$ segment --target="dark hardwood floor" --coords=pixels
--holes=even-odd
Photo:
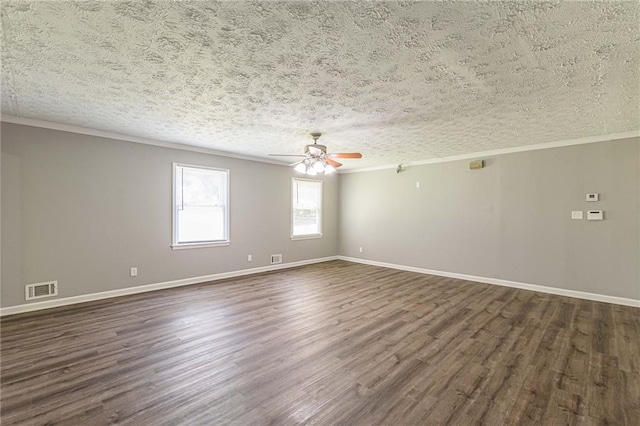
[[[344,262],[336,261],[304,267],[2,318],[1,331],[1,425],[34,424],[94,425],[113,424],[148,425],[298,424],[323,425],[504,425],[526,424],[545,425],[640,425],[640,309]]]

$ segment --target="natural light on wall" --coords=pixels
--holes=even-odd
[[[322,181],[293,178],[292,181],[292,239],[313,238],[320,238],[322,234],[321,226],[322,222]]]
[[[178,164],[174,164],[173,248],[227,244],[229,240],[228,235],[228,170]]]

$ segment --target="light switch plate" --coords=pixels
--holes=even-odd
[[[599,201],[599,194],[597,193],[590,193],[586,194],[586,201],[589,202],[595,202]]]
[[[583,211],[572,211],[571,214],[571,219],[576,220],[582,220],[583,218]]]

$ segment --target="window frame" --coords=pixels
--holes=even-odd
[[[171,248],[175,250],[226,246],[230,245],[230,217],[229,213],[230,197],[230,170],[211,166],[198,165],[174,162],[172,165],[172,217]],[[178,167],[209,170],[226,173],[226,200],[225,207],[223,211],[224,219],[224,240],[216,240],[199,242],[183,243],[178,243],[178,210],[176,189],[177,169]]]
[[[299,240],[318,239],[323,237],[322,229],[323,215],[323,180],[313,179],[308,179],[296,177],[292,177],[291,192],[291,211],[290,230],[291,240]],[[296,181],[301,181],[319,183],[320,185],[318,216],[318,233],[310,234],[294,235],[295,202],[295,198],[294,198],[296,187]]]

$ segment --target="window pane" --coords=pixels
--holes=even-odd
[[[176,243],[189,243],[223,241],[227,240],[227,220],[226,216],[227,192],[227,171],[194,167],[176,166],[175,198],[176,202],[175,210],[176,214],[175,227]]]
[[[183,210],[178,212],[178,243],[197,242],[216,241],[225,240],[223,209],[219,207],[188,207]]]
[[[319,181],[310,181],[293,179],[293,236],[312,235],[316,235],[321,234],[321,207],[322,183]]]

